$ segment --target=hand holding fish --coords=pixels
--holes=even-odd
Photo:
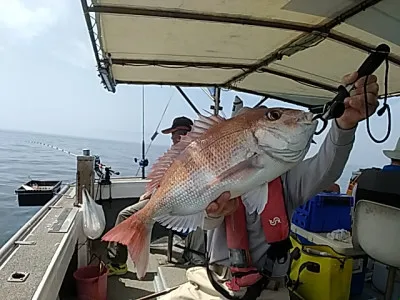
[[[139,202],[142,201],[146,200],[151,198],[152,194],[152,193],[147,192],[143,194],[142,194],[139,199]]]
[[[229,215],[233,213],[237,208],[239,204],[238,199],[238,198],[231,199],[230,200],[231,196],[230,192],[225,192],[214,201],[209,204],[206,210],[208,216],[212,218],[218,218],[220,217]]]
[[[173,145],[152,167],[145,193],[141,196],[141,200],[150,199],[142,209],[109,231],[101,240],[126,245],[129,253],[136,266],[138,278],[143,278],[147,271],[149,257],[151,232],[155,222],[179,232],[190,232],[203,227],[206,216],[215,217],[228,215],[234,212],[240,202],[234,199],[240,196],[243,204],[249,213],[261,213],[267,202],[268,183],[284,173],[303,160],[310,146],[317,124],[312,113],[294,109],[258,107],[246,110],[242,113],[229,119],[225,119],[219,116],[206,117],[201,115],[195,122],[191,132],[181,138],[180,142]],[[248,195],[254,191],[260,194],[259,201],[254,201]]]
[[[366,118],[365,100],[364,85],[366,77],[362,77],[355,82],[355,89],[350,92],[350,97],[346,98],[344,102],[346,108],[344,114],[340,118],[336,119],[337,123],[341,129],[350,129],[355,127],[358,123]],[[366,88],[367,95],[368,109],[368,115],[370,116],[374,114],[379,104],[378,101],[378,96],[379,86],[377,82],[377,77],[374,75],[369,75]],[[344,85],[353,83],[357,77],[357,72],[354,72],[343,77],[343,81]]]

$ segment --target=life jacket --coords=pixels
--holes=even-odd
[[[288,251],[293,247],[290,241],[290,223],[285,204],[282,181],[280,176],[268,184],[268,201],[264,209],[260,215],[262,227],[265,235],[266,241],[270,246],[267,252],[267,262],[262,270],[255,268],[252,264],[250,255],[248,234],[246,226],[246,210],[240,198],[238,209],[232,214],[225,217],[225,222],[227,241],[229,252],[230,268],[232,279],[225,285],[232,291],[239,291],[241,287],[248,287],[248,292],[250,288],[257,286],[256,291],[251,291],[251,297],[247,294],[242,298],[232,297],[216,285],[211,275],[209,277],[213,286],[228,299],[255,299],[267,285],[272,274],[273,268],[276,262],[287,258]],[[264,280],[264,284],[258,284]]]

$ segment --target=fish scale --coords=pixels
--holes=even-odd
[[[201,148],[201,143],[197,143],[197,147],[193,147],[187,150],[191,160],[186,161],[186,164],[180,164],[178,168],[171,171],[171,176],[166,172],[166,182],[162,182],[161,185],[168,185],[169,189],[168,192],[161,190],[153,195],[157,197],[160,192],[164,194],[163,201],[160,201],[156,208],[156,212],[154,216],[163,215],[167,212],[175,214],[184,213],[191,214],[205,209],[209,202],[211,196],[217,197],[218,191],[226,185],[234,184],[242,179],[241,177],[233,178],[210,187],[207,185],[219,174],[230,168],[235,161],[241,161],[248,158],[247,144],[251,134],[245,135],[236,132],[226,135],[210,146],[206,145],[206,148]],[[224,149],[232,149],[234,150],[221,158],[218,154]],[[238,135],[238,138],[232,137],[232,134]],[[185,181],[181,180],[186,177]]]
[[[206,117],[199,115],[199,119],[195,121],[191,132],[181,138],[180,142],[174,145],[154,164],[148,177],[150,181],[146,188],[145,196],[152,196],[144,208],[113,228],[102,239],[106,241],[126,244],[130,255],[136,265],[138,277],[142,277],[146,274],[148,261],[151,230],[156,221],[169,228],[183,232],[189,232],[204,225],[206,207],[225,191],[229,191],[232,198],[240,196],[248,214],[261,213],[267,202],[268,183],[284,173],[303,160],[310,146],[312,136],[316,129],[317,121],[312,121],[312,113],[294,109],[261,107],[252,109],[247,109],[242,113],[228,120],[218,116]],[[258,193],[256,197],[249,197],[253,193]],[[260,199],[252,202],[248,199]]]

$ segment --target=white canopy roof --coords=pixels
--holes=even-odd
[[[332,99],[343,75],[358,69],[371,50],[384,43],[390,46],[388,91],[391,96],[400,93],[400,1],[396,0],[290,0],[158,0],[94,0],[88,6],[86,0],[81,0],[100,71],[104,72],[103,81],[113,93],[117,84],[150,84],[192,86],[217,86],[271,97],[307,106],[321,105]],[[381,97],[384,92],[384,62],[375,73],[379,78]]]

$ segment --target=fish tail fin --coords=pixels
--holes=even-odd
[[[149,260],[151,232],[154,223],[152,221],[150,224],[146,223],[140,218],[137,216],[141,213],[139,211],[113,228],[104,235],[102,239],[103,241],[112,242],[116,242],[127,246],[128,251],[137,269],[137,277],[142,280],[146,274]]]

